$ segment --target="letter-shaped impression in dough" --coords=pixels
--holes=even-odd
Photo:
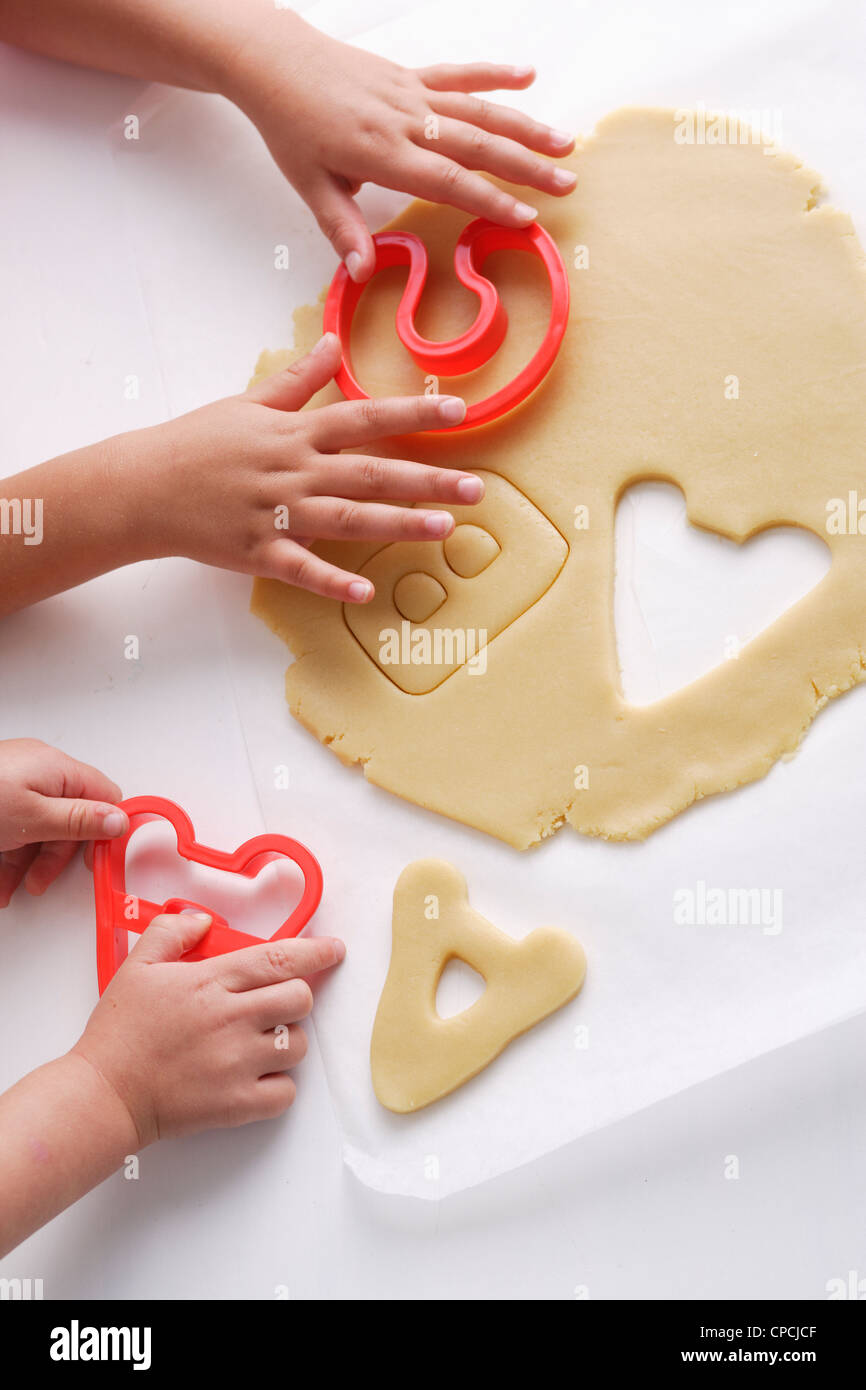
[[[399,1113],[414,1112],[458,1088],[494,1060],[512,1040],[575,997],[584,982],[586,963],[582,947],[570,933],[559,928],[539,927],[521,940],[513,940],[470,908],[465,879],[453,865],[435,858],[412,862],[402,873],[394,891],[392,959],[375,1020],[371,1044],[371,1068],[374,1091],[382,1106]],[[442,1019],[436,1011],[436,990],[445,967],[451,959],[461,959],[483,976],[487,989],[472,1006],[452,1018]]]
[[[568,555],[568,543],[543,513],[506,479],[486,470],[475,470],[485,485],[485,498],[479,505],[449,508],[457,524],[454,534],[443,543],[394,542],[375,553],[357,572],[374,583],[376,591],[370,604],[344,604],[345,624],[381,672],[401,690],[412,695],[424,695],[439,686],[466,662],[466,637],[471,633],[472,653],[486,645],[537,603],[555,581]],[[432,663],[405,660],[382,662],[383,634],[400,632],[402,618],[411,620],[410,639],[425,629],[432,652],[440,652]],[[420,589],[423,579],[438,596],[425,606]],[[411,607],[404,602],[409,582]]]

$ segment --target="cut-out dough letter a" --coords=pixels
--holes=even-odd
[[[413,1112],[448,1094],[486,1067],[512,1040],[573,998],[579,992],[586,972],[583,949],[569,931],[540,927],[521,940],[511,939],[469,907],[465,878],[450,864],[432,858],[411,863],[400,876],[394,892],[392,959],[374,1025],[371,1047],[373,1088],[382,1106],[399,1113]],[[460,958],[483,977],[487,989],[472,1006],[455,1016],[443,1020],[436,1011],[436,990],[447,963]],[[439,916],[432,920],[425,908],[432,894],[438,899]]]

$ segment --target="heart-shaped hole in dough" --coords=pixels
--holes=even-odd
[[[775,526],[740,544],[689,524],[684,496],[678,487],[660,481],[633,484],[620,498],[615,525],[616,570],[614,612],[623,697],[632,704],[646,705],[668,696],[728,659],[736,659],[742,648],[820,582],[830,567],[830,548],[815,534],[796,526]]]

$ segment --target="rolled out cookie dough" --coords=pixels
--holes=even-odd
[[[478,507],[454,509],[460,530],[453,545],[320,545],[322,555],[376,577],[377,596],[368,608],[345,608],[272,581],[257,581],[252,606],[296,653],[286,681],[291,711],[346,763],[360,763],[373,783],[525,848],[569,821],[580,832],[615,838],[642,838],[693,802],[762,776],[781,755],[793,751],[820,706],[863,678],[866,631],[866,538],[854,527],[827,529],[828,506],[864,489],[866,429],[866,280],[863,254],[847,215],[816,203],[818,179],[792,157],[755,143],[682,143],[678,112],[624,110],[607,117],[567,162],[580,176],[575,195],[559,200],[538,195],[539,219],[556,239],[570,272],[572,316],[559,356],[546,381],[520,409],[480,430],[383,442],[379,451],[483,472],[488,494]],[[812,529],[830,545],[833,564],[823,581],[730,660],[689,686],[649,706],[632,707],[622,697],[613,622],[614,517],[617,498],[630,483],[651,477],[681,486],[691,522],[740,542],[777,523]],[[509,311],[509,332],[494,362],[467,378],[439,382],[473,400],[490,393],[519,370],[543,335],[549,303],[543,269],[528,255],[500,251],[486,263]],[[356,371],[372,394],[422,391],[425,380],[397,340],[392,323],[406,271],[381,272],[365,290],[352,335]],[[417,326],[427,337],[450,338],[470,324],[478,303],[453,278],[452,248],[466,217],[447,209],[414,202],[396,224],[424,237],[432,263]],[[411,640],[457,624],[487,638],[482,662],[452,649],[437,667],[413,663]],[[260,376],[309,348],[321,329],[321,304],[298,312],[294,354],[264,354]],[[402,639],[382,660],[380,633],[389,628]],[[333,386],[314,403],[340,398]]]
[[[504,934],[469,907],[465,878],[451,865],[435,858],[412,862],[400,876],[394,892],[392,958],[374,1024],[371,1045],[371,1070],[375,1094],[383,1106],[400,1114],[415,1111],[453,1091],[487,1066],[511,1041],[575,997],[583,984],[586,968],[583,950],[572,935],[558,928],[538,928],[518,942]],[[454,1017],[442,1019],[436,1011],[437,986],[447,963],[456,958],[466,962],[485,978],[486,990],[472,1006]]]

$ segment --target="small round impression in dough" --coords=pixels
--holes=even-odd
[[[447,598],[446,590],[437,580],[427,573],[416,571],[404,575],[395,583],[393,596],[395,606],[404,618],[413,623],[424,623],[440,608]]]
[[[461,524],[456,527],[454,531],[443,543],[445,558],[450,568],[459,576],[465,578],[472,578],[483,572],[493,561],[500,552],[501,547],[492,535],[482,528],[472,524]]]

